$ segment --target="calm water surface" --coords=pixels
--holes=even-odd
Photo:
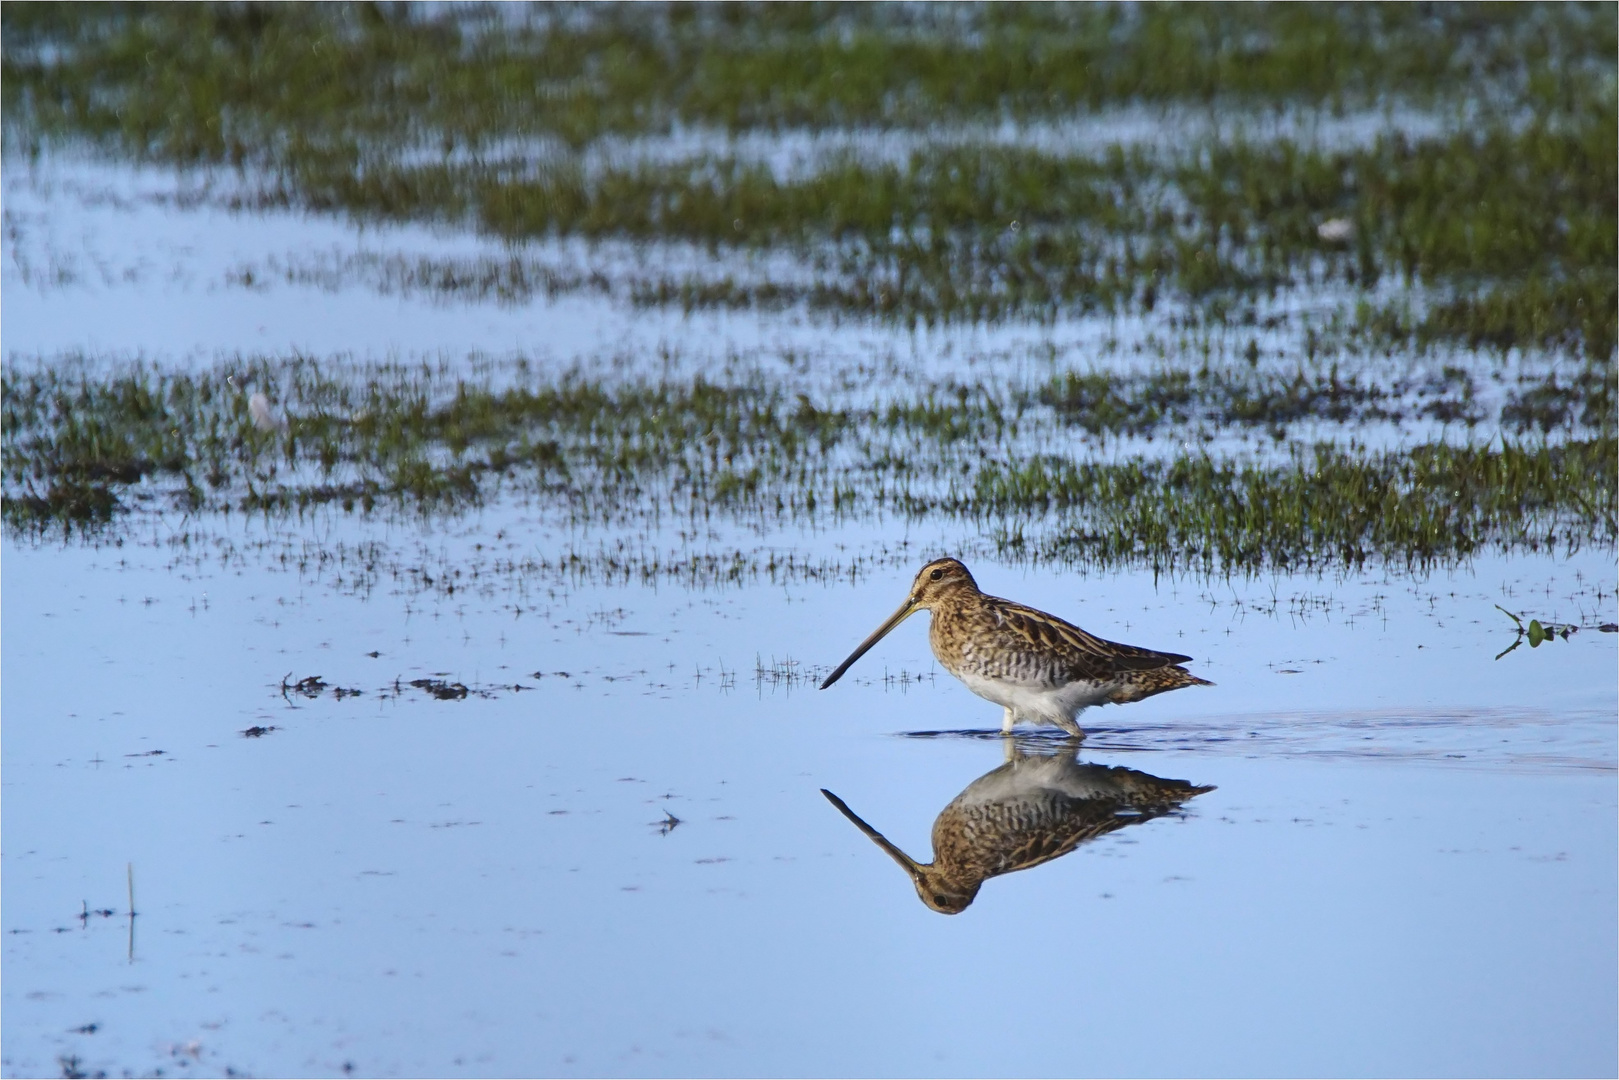
[[[393,576],[360,593],[335,569],[276,555],[374,541],[396,566],[470,566],[497,533],[513,555],[547,555],[568,539],[524,505],[501,504],[453,521],[143,519],[117,544],[4,541],[3,1070],[19,1077],[76,1068],[141,1074],[750,1075],[1612,1075],[1616,1064],[1616,667],[1613,554],[1479,559],[1458,571],[1212,581],[973,564],[984,589],[1046,607],[1107,637],[1195,655],[1194,672],[1218,684],[1088,713],[1077,761],[1214,787],[1167,813],[1098,805],[1096,834],[1046,864],[990,878],[960,915],[928,911],[899,867],[820,794],[826,788],[900,849],[927,862],[935,818],[1009,755],[1074,755],[1075,748],[1039,736],[1003,746],[998,712],[935,667],[920,618],[889,637],[831,691],[813,685],[897,604],[915,566],[958,534],[896,523],[758,541],[830,556],[842,545],[910,545],[857,582],[777,581],[706,590],[501,577],[450,596]],[[590,298],[524,306],[438,305],[356,289],[232,288],[227,255],[153,249],[148,270],[45,282],[4,266],[7,356],[80,348],[183,364],[292,345],[376,357],[544,346],[562,363],[668,339],[705,364],[733,349],[816,338],[848,352],[927,352],[942,339],[765,317],[645,315]],[[15,194],[61,262],[86,250],[129,256],[154,228],[266,246],[265,220]],[[1518,649],[1499,605],[1590,626],[1567,640]],[[292,218],[271,222],[281,248],[372,243],[376,234]],[[1110,330],[1089,325],[1005,333],[1078,342]],[[985,345],[982,331],[945,341],[958,359]]]

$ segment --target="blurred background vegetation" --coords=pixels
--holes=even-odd
[[[1605,359],[1615,349],[1616,255],[1615,17],[1612,5],[788,5],[550,6],[534,10],[391,6],[6,4],[4,93],[7,148],[28,153],[57,140],[83,140],[141,161],[251,167],[258,200],[373,217],[462,222],[502,236],[625,236],[831,252],[843,273],[789,296],[716,291],[708,303],[812,300],[820,306],[920,318],[1052,317],[1069,310],[1147,308],[1167,289],[1208,301],[1217,318],[1245,299],[1325,276],[1366,290],[1386,275],[1445,288],[1445,297],[1417,315],[1398,303],[1364,304],[1358,325],[1383,340],[1578,347]],[[1398,125],[1356,145],[1237,135],[1154,152],[994,137],[1001,127],[1059,124],[1100,109],[1165,105],[1207,115],[1425,113],[1444,125],[1435,136],[1415,139]],[[830,130],[917,134],[893,154],[834,153],[786,174],[700,133],[787,135]],[[686,133],[688,147],[674,158],[584,151]],[[1323,242],[1317,227],[1332,218],[1354,226],[1346,242]]]

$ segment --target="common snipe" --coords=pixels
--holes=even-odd
[[[1192,658],[1104,640],[1044,611],[982,593],[964,565],[954,558],[941,558],[928,563],[918,574],[903,605],[820,684],[823,690],[837,681],[851,665],[909,616],[922,609],[931,611],[930,644],[939,663],[977,695],[1004,707],[1003,730],[1010,732],[1018,721],[1053,723],[1073,735],[1083,734],[1074,718],[1084,708],[1097,704],[1134,702],[1159,693],[1193,685],[1212,685],[1178,665]]]

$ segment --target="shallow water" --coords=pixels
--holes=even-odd
[[[970,909],[953,918],[926,911],[899,870],[819,796],[825,786],[902,848],[925,861],[932,818],[971,781],[1002,763],[997,712],[933,667],[918,620],[891,637],[830,691],[769,677],[785,661],[827,666],[883,616],[909,575],[897,567],[861,583],[708,591],[562,585],[517,616],[507,600],[375,592],[367,599],[260,564],[177,572],[159,549],[27,547],[6,547],[6,1071],[48,1071],[59,1054],[105,1068],[314,1073],[691,1073],[1591,1073],[1612,1064],[1615,872],[1613,636],[1592,631],[1492,659],[1512,638],[1488,597],[1558,590],[1606,560],[1518,560],[1415,584],[1370,580],[1198,585],[981,567],[985,588],[1044,601],[1101,632],[1186,650],[1218,685],[1090,713],[1082,760],[1217,786],[1175,814],[1102,836],[1052,864],[988,881]],[[363,693],[340,700],[282,689],[309,674]],[[408,683],[432,675],[472,688],[465,700],[437,700]],[[133,864],[136,893],[132,948],[124,872]]]
[[[892,610],[923,557],[972,543],[970,529],[888,521],[752,536],[752,545],[823,569],[649,584],[571,575],[559,554],[619,538],[564,530],[516,501],[461,518],[191,519],[139,511],[119,543],[4,540],[4,1072],[333,1074],[966,1075],[1613,1074],[1616,1062],[1616,675],[1613,553],[1481,557],[1459,570],[1201,580],[972,562],[985,590],[1037,604],[1107,637],[1194,654],[1193,672],[1217,684],[1088,713],[1080,761],[1214,786],[1177,809],[1106,831],[1047,864],[991,878],[958,916],[929,912],[899,868],[821,796],[823,787],[909,855],[925,862],[934,820],[960,792],[1007,760],[997,712],[937,668],[913,619],[824,693],[819,678]],[[6,355],[144,356],[172,368],[269,349],[440,356],[471,369],[473,353],[549,348],[559,365],[674,347],[698,369],[761,343],[815,345],[842,364],[894,351],[916,370],[971,370],[987,351],[1131,335],[1129,321],[923,334],[773,314],[678,316],[587,295],[510,305],[421,303],[356,287],[240,289],[226,279],[241,257],[369,243],[377,235],[327,221],[18,195],[8,176],[8,202],[49,251],[113,269],[65,282],[4,267]],[[1496,607],[1582,627],[1532,649]],[[686,556],[735,544],[667,531],[639,541]],[[467,238],[396,229],[387,242],[478,250]],[[1066,755],[1073,748],[1035,734],[1010,752]],[[366,576],[332,554],[364,546],[381,570]],[[145,237],[153,269],[122,272]]]

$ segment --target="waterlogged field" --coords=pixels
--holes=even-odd
[[[1616,594],[1615,8],[1247,8],[37,8],[3,8],[3,903],[5,1075],[1611,1075],[1619,1071]],[[1082,742],[1031,727],[1003,740],[999,713],[935,663],[920,618],[902,626],[825,692],[817,687],[941,553],[964,559],[985,590],[1054,612],[1105,638],[1191,655],[1202,686],[1081,714]],[[962,806],[1019,808],[1040,784],[1067,792],[1044,831],[961,847]]]

